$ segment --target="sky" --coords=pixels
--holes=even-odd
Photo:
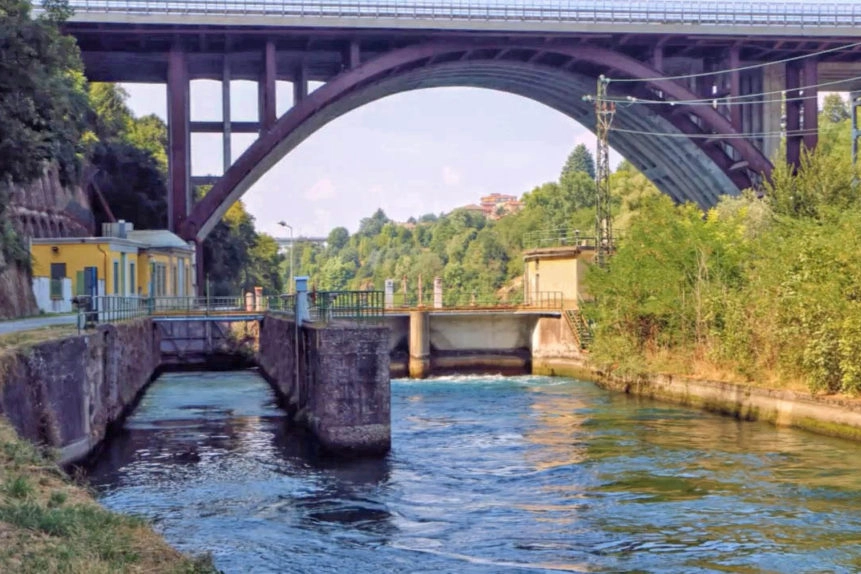
[[[255,217],[257,229],[281,238],[289,233],[277,224],[282,220],[293,227],[295,236],[324,236],[337,225],[355,232],[361,219],[381,207],[391,219],[401,221],[427,213],[448,212],[454,208],[479,201],[480,196],[495,192],[519,196],[542,183],[558,179],[564,161],[576,144],[583,143],[594,153],[595,139],[591,132],[565,115],[526,98],[494,91],[470,88],[434,88],[398,94],[367,105],[338,118],[308,138],[268,172],[242,197],[250,213]],[[192,137],[192,175],[220,174],[222,169],[221,134],[199,134]],[[220,82],[203,80],[191,82],[191,120],[219,120],[221,116]],[[155,114],[166,118],[166,94],[164,85],[123,84],[130,95],[128,103],[135,115]],[[257,94],[254,82],[236,81],[231,84],[231,115],[235,121],[255,120],[257,112]],[[290,83],[277,85],[279,116],[291,105]],[[236,134],[232,140],[234,160],[254,139],[253,134]]]

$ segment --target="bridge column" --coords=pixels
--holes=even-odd
[[[430,340],[429,315],[427,311],[410,311],[409,363],[408,368],[410,377],[419,379],[427,377],[430,372]]]
[[[307,96],[308,92],[308,88],[307,73],[304,64],[296,69],[293,80],[293,105],[295,106]]]
[[[740,132],[743,131],[742,120],[742,106],[738,103],[741,92],[741,73],[739,69],[740,65],[740,50],[739,46],[733,46],[730,50],[729,62],[730,74],[730,95],[733,103],[729,106],[730,117],[733,127]]]
[[[778,134],[782,131],[783,103],[778,94],[784,90],[786,85],[786,64],[771,64],[762,69],[762,92],[767,94],[762,105],[761,120],[762,133],[775,135],[764,135],[761,149],[766,157],[773,162],[778,161],[777,154],[780,147],[781,138]]]
[[[178,232],[182,224],[189,215],[190,197],[190,113],[189,80],[186,54],[181,47],[173,47],[169,53],[167,94],[168,98],[168,132],[169,138],[168,155],[169,177],[168,200],[168,226],[171,231]]]
[[[222,80],[222,127],[223,161],[223,171],[226,172],[229,168],[232,162],[231,135],[231,96],[230,92],[231,86],[231,72],[229,54],[225,53],[223,61]]]
[[[261,133],[268,131],[276,121],[276,70],[275,47],[273,41],[269,40],[266,43],[263,55],[263,62],[260,79],[258,83],[259,114],[260,130]]]
[[[818,139],[818,91],[815,85],[818,80],[817,61],[812,58],[806,58],[803,63],[793,62],[787,64],[786,73],[786,101],[787,162],[797,168],[800,164],[802,146],[811,151],[815,149]]]
[[[801,69],[797,63],[791,62],[786,65],[786,122],[785,126],[786,134],[786,159],[787,163],[797,168],[800,162],[801,152],[801,138],[797,133],[801,127],[801,104],[800,95]]]

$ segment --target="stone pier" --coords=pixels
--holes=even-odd
[[[408,368],[410,378],[426,378],[430,373],[431,362],[430,357],[430,319],[427,311],[419,310],[417,311],[410,311],[409,318],[409,361]]]
[[[276,391],[283,404],[294,420],[310,429],[324,449],[336,453],[361,455],[386,453],[391,447],[391,423],[388,343],[390,330],[385,327],[353,327],[346,325],[304,325],[297,330],[294,320],[270,315],[262,319],[257,363]]]

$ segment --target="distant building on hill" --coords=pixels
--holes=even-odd
[[[518,212],[523,208],[522,203],[516,196],[505,194],[493,193],[480,198],[480,204],[469,204],[456,209],[477,213],[481,213],[490,219],[498,219],[507,215]]]

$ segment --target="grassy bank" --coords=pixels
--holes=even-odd
[[[31,444],[20,439],[5,420],[0,419],[0,572],[92,574],[126,572],[155,573],[204,573],[217,572],[208,558],[190,559],[171,547],[141,519],[114,514],[101,507],[86,489],[74,484],[57,467]]]

